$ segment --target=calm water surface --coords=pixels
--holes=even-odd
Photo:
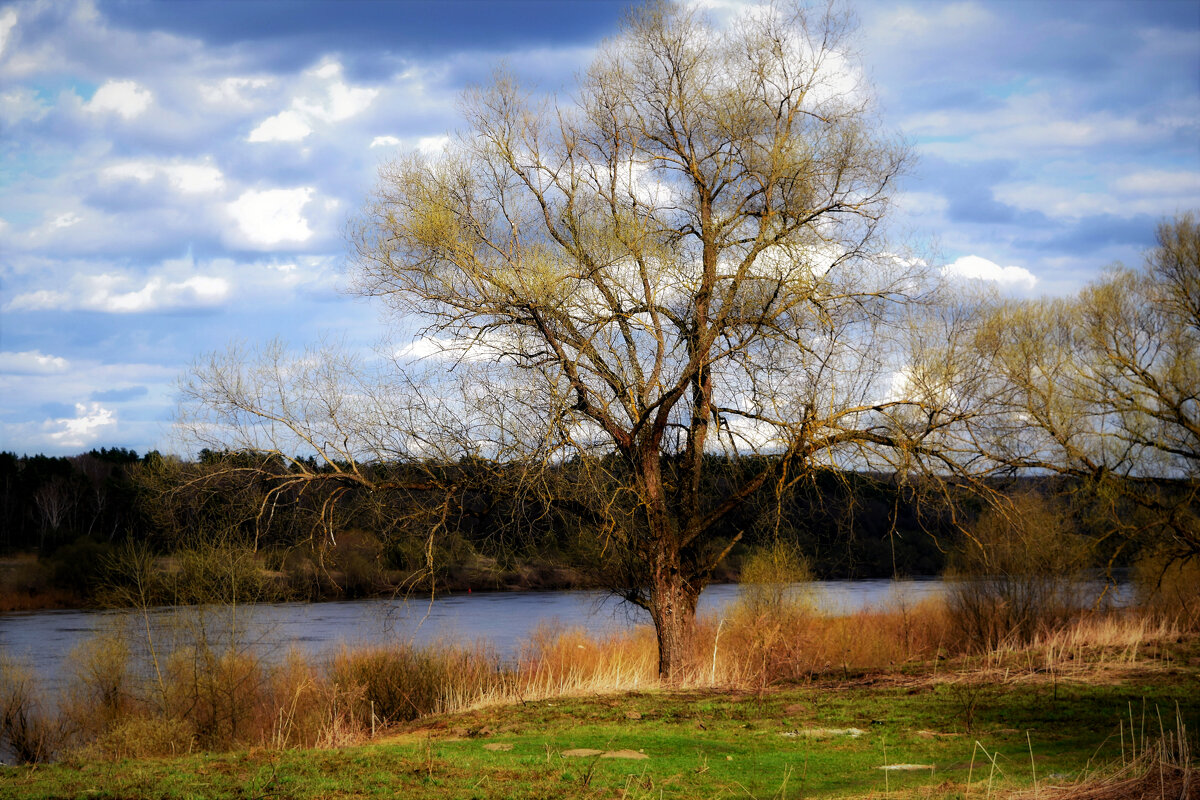
[[[144,641],[146,630],[165,652],[173,637],[191,638],[200,631],[216,643],[230,641],[230,626],[235,626],[239,640],[255,645],[266,658],[278,658],[294,647],[314,656],[328,656],[343,645],[398,642],[479,642],[491,645],[503,659],[516,659],[522,645],[540,625],[582,626],[594,635],[618,632],[650,621],[645,613],[598,591],[554,591],[457,594],[431,601],[427,599],[378,599],[316,603],[285,603],[217,609],[152,609],[146,614],[136,611],[43,611],[0,614],[0,655],[29,665],[47,688],[58,688],[66,678],[64,663],[71,650],[105,630],[131,630]],[[846,613],[866,608],[892,607],[946,594],[947,584],[939,579],[898,581],[872,580],[815,582],[804,587],[814,605],[825,611]],[[719,616],[737,598],[738,586],[730,584],[708,586],[700,597],[699,614]]]

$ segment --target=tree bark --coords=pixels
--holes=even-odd
[[[653,558],[650,594],[650,611],[656,630],[659,659],[659,679],[670,685],[678,685],[683,679],[694,648],[696,607],[700,588],[686,578],[681,570],[677,551],[665,547],[657,549]]]

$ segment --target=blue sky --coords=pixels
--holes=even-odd
[[[235,342],[255,344],[277,337],[299,346],[326,337],[367,348],[386,332],[377,308],[345,294],[345,224],[372,189],[379,164],[409,149],[435,150],[459,124],[455,105],[462,87],[485,80],[499,61],[541,90],[567,93],[599,42],[616,31],[626,2],[379,2],[61,0],[0,4],[0,450],[69,454],[104,445],[170,450],[176,381],[196,357]],[[951,272],[994,281],[1001,290],[1018,296],[1071,294],[1114,262],[1138,263],[1160,219],[1200,206],[1200,0],[851,3],[860,21],[858,64],[875,87],[885,124],[912,143],[919,160],[903,184],[893,234],[938,256]],[[736,0],[701,2],[718,22],[738,13]]]

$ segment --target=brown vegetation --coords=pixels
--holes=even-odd
[[[457,644],[420,647],[399,643],[343,650],[328,659],[315,659],[296,650],[274,657],[240,641],[235,632],[222,639],[214,631],[235,629],[193,615],[158,642],[142,642],[133,631],[111,631],[88,642],[72,655],[70,683],[54,708],[40,694],[30,673],[10,663],[0,667],[0,745],[19,760],[35,762],[66,756],[110,759],[236,748],[337,746],[362,741],[393,724],[443,712],[547,698],[642,690],[659,686],[655,637],[647,627],[597,640],[581,630],[548,626],[535,632],[514,663],[505,662],[486,646]],[[722,617],[702,620],[681,681],[685,687],[760,691],[778,683],[853,680],[871,674],[889,679],[949,681],[962,687],[964,714],[971,708],[971,687],[1015,680],[1057,681],[1065,676],[1099,678],[1108,670],[1142,668],[1187,633],[1179,618],[1134,611],[1088,614],[1043,631],[1023,644],[1010,640],[983,651],[956,626],[953,612],[939,601],[839,616],[820,615],[795,596],[751,591]]]

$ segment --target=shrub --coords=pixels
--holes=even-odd
[[[1193,629],[1200,626],[1200,558],[1181,560],[1159,553],[1152,553],[1138,560],[1133,571],[1133,578],[1140,602],[1143,606],[1159,616],[1169,618],[1181,625]]]
[[[335,685],[344,689],[354,689],[356,719],[370,723],[372,713],[383,723],[411,720],[429,714],[465,707],[481,696],[497,692],[505,680],[498,658],[490,650],[480,647],[398,645],[352,651],[345,649],[333,660],[331,679]]]
[[[116,632],[108,632],[89,639],[74,649],[69,658],[71,681],[62,703],[64,715],[77,737],[97,736],[133,714],[138,704],[136,695],[137,689],[131,663],[131,652],[127,639]]]
[[[728,623],[725,645],[727,652],[737,654],[736,663],[731,663],[724,672],[726,682],[748,683],[761,687],[780,679],[792,679],[807,671],[804,655],[809,646],[812,612],[803,586],[812,578],[807,562],[794,545],[778,540],[772,544],[752,552],[743,561],[739,586],[739,599],[726,620],[722,620],[713,634],[712,658],[709,670],[709,678],[715,681],[722,628]]]
[[[119,721],[78,752],[80,758],[90,760],[113,760],[162,756],[171,756],[193,751],[196,743],[196,737],[189,723],[185,720],[154,715],[129,717]]]
[[[0,750],[8,751],[18,763],[37,763],[52,760],[65,742],[65,729],[60,719],[48,711],[36,688],[32,672],[23,666],[0,659]]]
[[[951,613],[969,649],[990,649],[1005,644],[1025,644],[1039,634],[1062,625],[1078,610],[1080,581],[1086,562],[1086,548],[1063,509],[1041,495],[1030,493],[1015,496],[1007,507],[990,509],[981,516],[969,540],[953,561],[955,582],[948,601]]]

